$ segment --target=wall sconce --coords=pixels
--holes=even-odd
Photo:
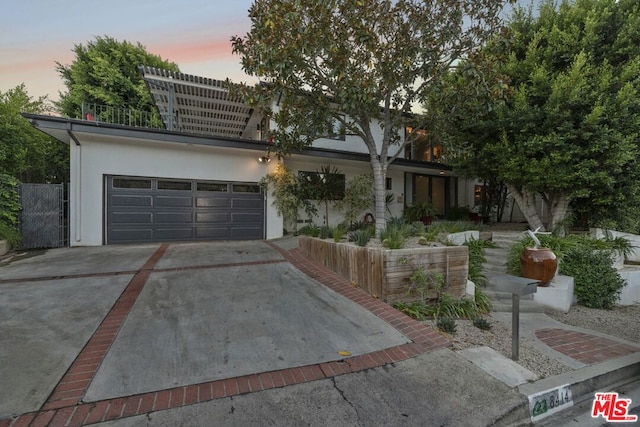
[[[258,161],[262,163],[269,163],[271,160],[272,159],[268,156],[262,156],[258,158]]]
[[[440,170],[439,173],[441,175],[445,175],[445,171],[444,170]]]

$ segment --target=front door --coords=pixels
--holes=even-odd
[[[415,174],[413,177],[413,204],[425,202],[431,202],[433,206],[437,211],[439,216],[443,216],[446,214],[447,200],[447,178],[443,177],[426,175],[419,175]]]

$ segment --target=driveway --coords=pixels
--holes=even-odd
[[[253,241],[249,242],[220,242],[58,249],[0,266],[0,410],[0,419],[27,414],[22,417],[68,417],[69,426],[109,420],[286,385],[305,382],[401,360],[447,344],[441,337],[398,313],[327,270],[315,272],[303,262],[295,262],[290,252],[270,242]]]

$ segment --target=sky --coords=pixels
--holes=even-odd
[[[228,78],[236,82],[245,81],[256,82],[243,73],[240,64],[240,57],[231,53],[230,38],[234,35],[244,35],[250,30],[250,20],[246,14],[253,0],[90,0],[5,0],[2,9],[2,24],[0,28],[0,91],[4,92],[24,83],[29,94],[34,98],[45,95],[51,100],[57,100],[59,92],[67,91],[56,69],[56,62],[69,66],[75,57],[72,51],[75,44],[85,45],[99,36],[109,36],[120,41],[139,42],[150,52],[177,64],[184,73],[222,80]]]
[[[56,69],[56,61],[67,66],[75,59],[72,50],[75,44],[85,45],[97,36],[110,36],[120,41],[139,42],[150,52],[177,64],[182,72],[222,80],[228,77],[234,81],[252,81],[242,72],[239,56],[231,54],[230,38],[234,35],[244,35],[250,30],[250,23],[247,12],[253,0],[115,0],[101,1],[59,0],[7,0],[2,7],[2,24],[0,28],[0,91],[4,92],[24,83],[29,94],[34,98],[48,94],[50,100],[57,100],[59,92],[66,89]]]

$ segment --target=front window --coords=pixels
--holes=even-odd
[[[430,135],[426,130],[418,129],[413,132],[413,127],[405,127],[405,140],[410,139],[414,140],[411,143],[405,146],[405,158],[427,162],[435,162],[439,163],[444,161],[443,150],[443,145]]]
[[[310,200],[343,200],[345,193],[345,175],[337,173],[327,173],[304,171],[299,171],[299,177],[305,184],[303,188],[304,198]]]

